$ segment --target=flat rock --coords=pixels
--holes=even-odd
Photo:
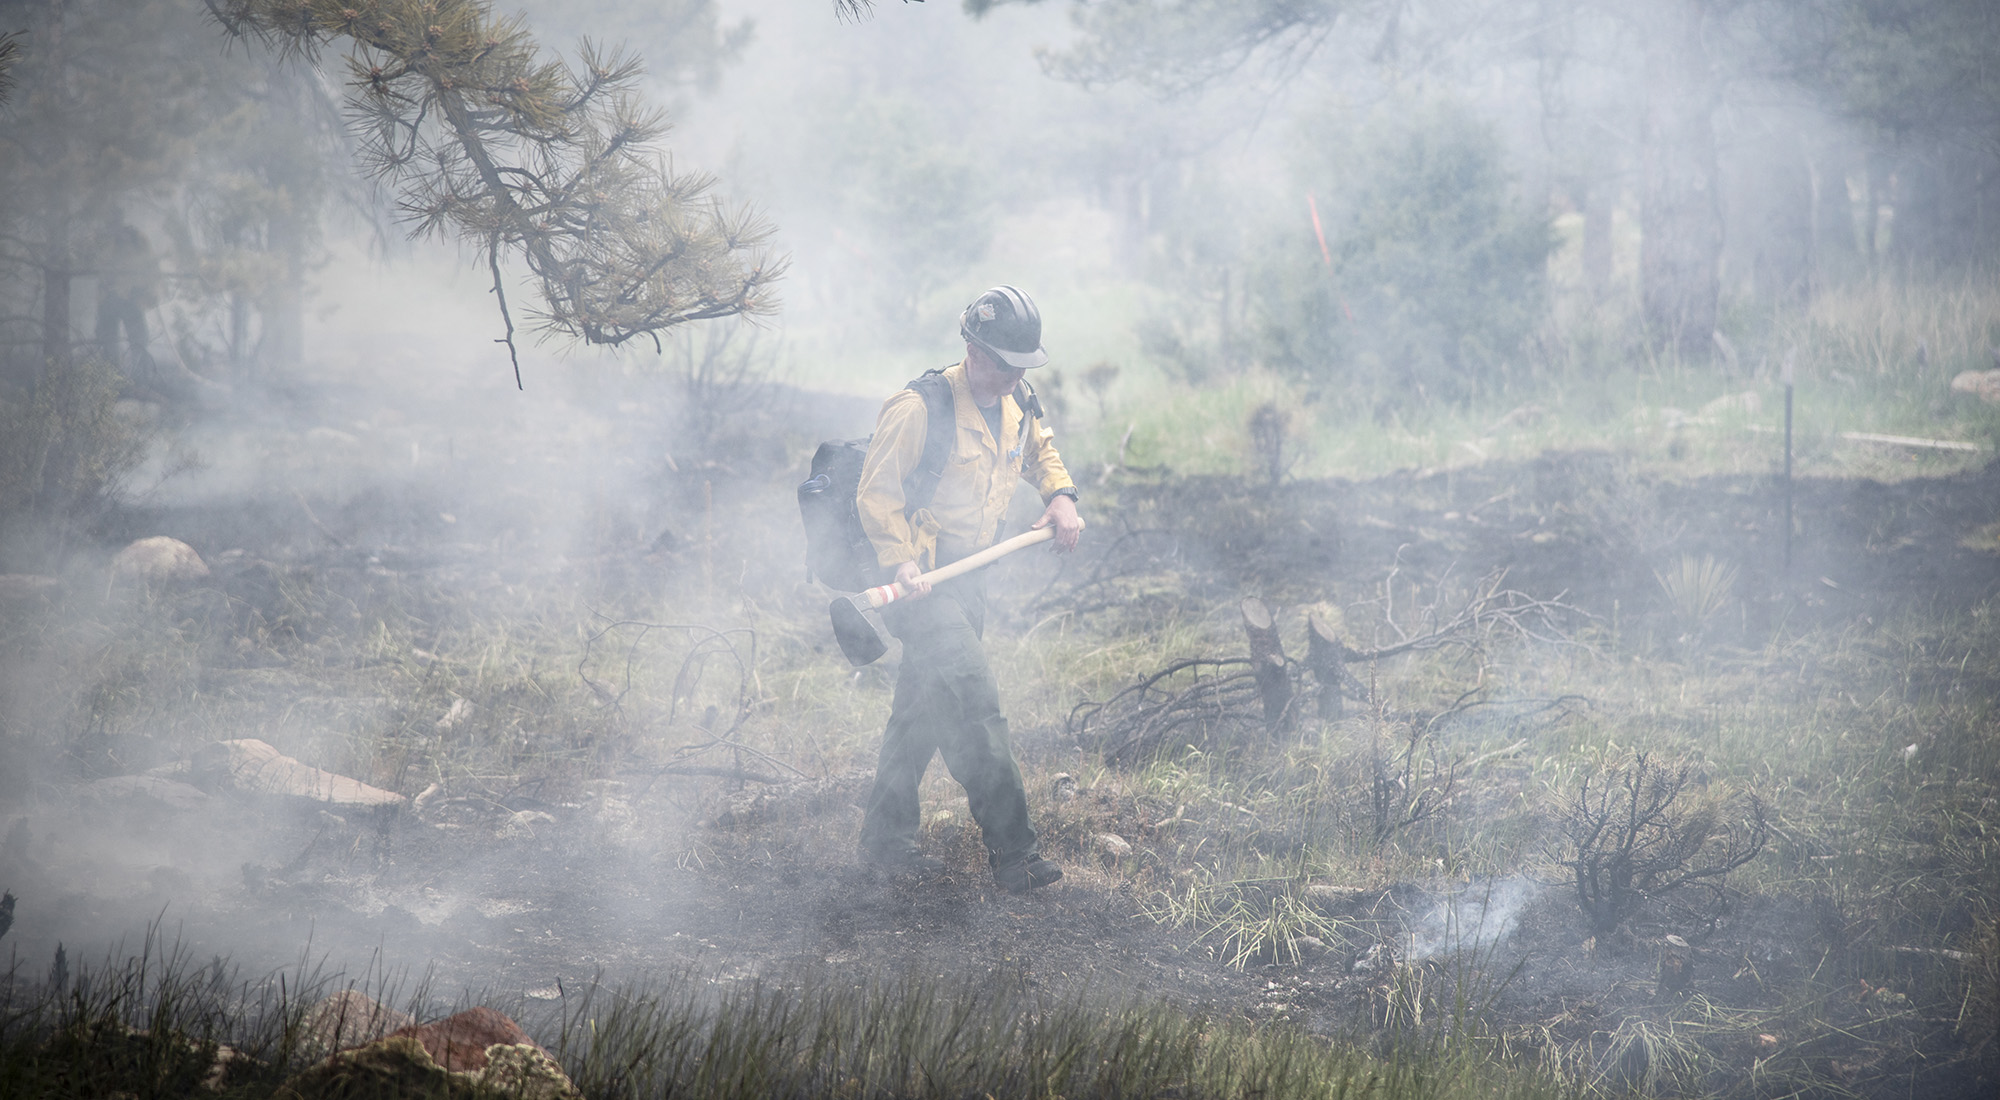
[[[213,742],[196,751],[191,764],[191,773],[210,788],[241,793],[279,795],[338,806],[367,809],[404,805],[405,797],[332,772],[313,767],[281,753],[267,743],[254,738]]]
[[[173,812],[185,812],[202,809],[211,801],[210,796],[192,785],[159,775],[128,775],[104,778],[84,785],[77,793],[79,800],[97,803],[107,807],[126,811],[157,809]]]
[[[184,582],[202,579],[210,576],[210,571],[197,552],[185,542],[166,536],[153,536],[131,542],[113,558],[110,569],[112,579],[153,583]]]

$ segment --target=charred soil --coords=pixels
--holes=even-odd
[[[279,966],[300,952],[499,996],[549,1001],[591,982],[686,970],[716,982],[852,981],[908,971],[958,983],[1003,974],[1052,991],[1153,995],[1194,1009],[1385,1042],[1404,1027],[1471,1030],[1495,1052],[1597,1087],[1687,1093],[1990,1096],[2000,1077],[1994,1038],[1994,776],[1958,776],[1950,835],[1893,839],[1909,879],[1963,878],[1927,909],[1892,910],[1820,874],[1830,866],[1882,860],[1781,811],[1764,872],[1729,883],[1720,910],[1701,922],[1646,905],[1609,937],[1591,938],[1569,882],[1544,859],[1502,876],[1452,863],[1451,840],[1490,810],[1523,824],[1519,852],[1551,850],[1560,831],[1547,777],[1511,753],[1459,779],[1436,821],[1404,832],[1408,851],[1330,875],[1309,856],[1321,817],[1164,793],[1145,768],[1107,767],[1050,711],[1017,718],[1017,746],[1061,884],[1021,897],[996,890],[956,789],[934,771],[927,789],[927,843],[949,870],[931,877],[864,867],[854,849],[868,777],[866,751],[755,749],[726,691],[702,712],[695,685],[664,692],[679,715],[652,725],[611,719],[619,699],[561,729],[535,692],[629,689],[633,657],[530,670],[512,691],[455,710],[439,679],[480,657],[450,650],[460,603],[530,602],[537,587],[574,590],[607,609],[634,588],[728,577],[761,593],[762,657],[729,643],[749,672],[743,713],[767,716],[795,685],[755,661],[838,662],[815,617],[823,600],[787,563],[737,559],[713,530],[717,494],[783,510],[782,496],[738,470],[670,476],[676,518],[614,531],[609,550],[497,567],[475,517],[437,524],[449,504],[413,489],[314,499],[300,494],[124,515],[122,534],[180,533],[211,557],[213,578],[194,589],[144,594],[151,616],[198,631],[175,690],[229,696],[242,714],[315,709],[386,733],[387,747],[323,749],[323,761],[414,799],[407,808],[362,811],[198,790],[196,809],[90,801],[91,785],[121,774],[187,779],[179,750],[156,732],[70,718],[62,763],[7,782],[0,882],[23,900],[10,944],[31,960],[52,941],[111,944],[134,935],[134,912],[158,916],[193,950]],[[2000,599],[2000,468],[1890,484],[1805,480],[1796,486],[1787,566],[1784,488],[1770,477],[1674,480],[1606,452],[1351,481],[1258,483],[1119,474],[1097,493],[1086,553],[999,567],[996,640],[1020,638],[1059,618],[1143,643],[1155,621],[1214,615],[1253,594],[1281,608],[1336,605],[1357,648],[1396,640],[1380,603],[1504,571],[1508,586],[1572,609],[1571,636],[1641,677],[1691,665],[1754,682],[1765,667],[1798,667],[1772,694],[1802,697],[1838,660],[1773,638],[1830,636],[1876,646],[1882,624],[1964,611]],[[1287,747],[1442,709],[1381,701],[1352,668],[1346,725],[1302,723],[1275,743],[1214,723],[1193,748],[1264,775],[1284,771]],[[493,753],[448,775],[432,759],[459,728],[501,731],[507,706],[559,749]],[[1956,699],[1991,743],[1991,663],[1911,674],[1905,693]],[[1538,720],[1467,719],[1455,745],[1461,765],[1489,744],[1575,738],[1545,712]],[[1706,609],[1670,581],[1680,563],[1706,558],[1729,574],[1728,598]],[[1241,878],[1213,860],[1218,850],[1295,863],[1290,877]],[[406,669],[407,698],[365,697],[370,661]],[[89,617],[77,584],[23,616]],[[885,673],[796,681],[882,696]],[[17,640],[14,688],[57,659]],[[368,648],[364,622],[420,644]],[[706,737],[715,747],[697,760],[660,749]],[[307,663],[364,679],[284,678]],[[1697,709],[1665,725],[1724,720]]]

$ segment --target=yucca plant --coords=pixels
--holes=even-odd
[[[1673,612],[1686,631],[1693,633],[1703,630],[1730,599],[1737,576],[1737,567],[1705,553],[1698,558],[1690,554],[1682,554],[1668,571],[1655,573],[1656,579],[1666,594]]]

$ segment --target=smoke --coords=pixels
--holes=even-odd
[[[729,57],[656,66],[679,125],[667,140],[679,167],[719,174],[721,193],[769,213],[794,264],[781,290],[786,312],[758,334],[756,366],[719,420],[692,416],[676,349],[583,350],[521,338],[526,394],[515,391],[487,272],[450,250],[419,243],[380,263],[359,230],[330,227],[305,310],[302,365],[205,395],[203,409],[156,409],[182,450],[142,471],[118,523],[71,562],[71,591],[104,592],[103,562],[123,539],[168,533],[196,545],[227,597],[184,610],[146,593],[83,601],[0,678],[0,885],[24,899],[9,945],[31,953],[119,941],[165,913],[215,949],[283,960],[304,940],[358,958],[387,943],[398,962],[489,959],[560,926],[579,957],[631,962],[605,941],[684,938],[660,870],[702,861],[650,777],[597,778],[560,793],[502,790],[491,813],[449,782],[421,843],[385,829],[174,793],[190,805],[101,804],[76,797],[87,781],[167,770],[203,741],[255,737],[329,771],[462,750],[461,772],[505,776],[513,754],[541,753],[584,775],[605,743],[633,755],[705,739],[717,706],[676,682],[649,726],[628,671],[675,680],[665,633],[609,639],[589,669],[616,699],[537,707],[576,684],[577,655],[556,644],[624,613],[758,623],[791,661],[786,682],[758,684],[759,704],[800,725],[779,747],[820,775],[843,771],[842,742],[866,739],[868,673],[837,681],[802,656],[800,537],[784,474],[816,439],[864,435],[879,399],[919,371],[956,359],[956,311],[984,286],[1014,282],[1041,301],[1054,366],[1040,378],[1071,470],[1110,478],[1134,437],[1124,396],[1204,363],[1217,374],[1274,361],[1274,331],[1312,363],[1331,405],[1361,402],[1330,358],[1368,291],[1326,276],[1356,239],[1348,150],[1369,110],[1396,111],[1393,35],[1343,42],[1178,100],[1051,79],[1036,56],[1075,37],[1068,4],[1008,5],[975,22],[951,4],[881,5],[872,22],[834,24],[827,0],[723,1],[716,27],[756,26]],[[1638,118],[1630,58],[1587,34],[1545,58],[1465,38],[1421,77],[1427,93],[1464,105],[1503,147],[1480,184],[1576,238],[1547,268],[1607,301],[1626,256]],[[1815,226],[1850,227],[1849,178],[1866,183],[1866,162],[1827,106],[1731,110],[1720,174],[1732,280],[1797,281],[1756,214],[1792,191],[1833,209],[1778,243],[1806,256]],[[1512,876],[1433,895],[1408,927],[1408,960],[1490,948],[1512,934],[1543,886]],[[653,8],[601,2],[566,14],[563,33],[650,25]],[[385,766],[364,778],[415,795],[431,778]],[[203,615],[230,626],[231,657],[199,636]],[[1465,302],[1414,279],[1402,299]],[[169,361],[168,319],[156,311],[154,359]],[[1229,433],[1204,406],[1191,436]],[[516,283],[507,294],[525,323],[533,288]],[[1759,138],[1797,113],[1790,146]],[[90,329],[93,294],[77,290],[78,330]],[[1542,93],[1562,71],[1575,109]],[[435,880],[380,867],[445,865]],[[151,227],[170,215],[138,205],[132,218]],[[1286,337],[1282,305],[1302,319]]]
[[[1481,951],[1498,944],[1518,928],[1523,910],[1538,897],[1545,887],[1532,879],[1519,875],[1495,880],[1476,881],[1435,899],[1429,910],[1408,925],[1407,961],[1417,962],[1439,955]]]

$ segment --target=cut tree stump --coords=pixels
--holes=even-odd
[[[1241,611],[1245,633],[1249,644],[1253,671],[1262,702],[1266,729],[1275,736],[1289,729],[1292,717],[1293,692],[1274,615],[1261,598],[1249,597],[1242,602]]]
[[[1319,686],[1317,713],[1322,720],[1337,720],[1343,717],[1342,687],[1347,650],[1335,629],[1318,610],[1308,616],[1308,663]]]

